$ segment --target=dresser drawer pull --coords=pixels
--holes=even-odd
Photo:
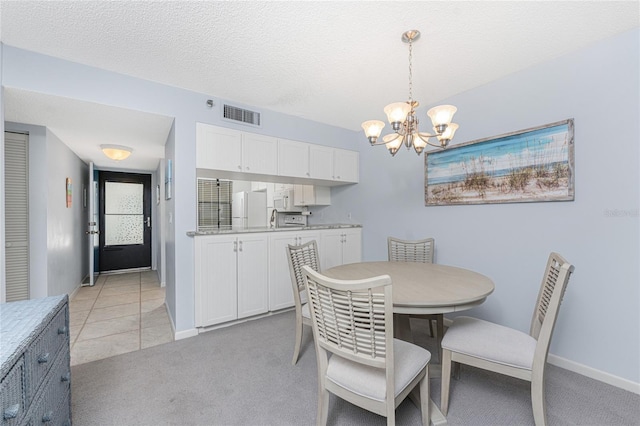
[[[3,419],[6,420],[16,418],[20,410],[20,404],[15,404],[5,409],[3,413]]]
[[[45,423],[50,422],[53,418],[53,411],[48,411],[50,412],[45,413],[42,418],[42,423]]]
[[[41,364],[46,363],[49,361],[49,357],[50,355],[49,353],[45,353],[45,354],[38,357],[37,361]]]
[[[58,328],[58,333],[59,335],[64,334],[66,335],[67,333],[67,327],[65,326]]]
[[[70,372],[67,372],[61,376],[61,381],[64,382],[69,382],[70,380]]]

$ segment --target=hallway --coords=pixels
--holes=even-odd
[[[70,302],[70,325],[71,365],[77,365],[173,341],[173,333],[164,303],[165,297],[165,289],[159,286],[156,270],[112,275],[100,275],[94,287],[81,287]]]

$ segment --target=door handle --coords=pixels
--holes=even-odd
[[[149,217],[147,217],[145,222],[147,227],[149,227],[150,229],[151,225],[151,218]]]

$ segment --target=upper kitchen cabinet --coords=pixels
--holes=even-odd
[[[258,180],[268,182],[282,182],[294,184],[310,184],[328,186],[359,183],[359,152],[284,139],[210,125],[196,122],[196,165],[199,177],[216,178],[224,178],[240,180]]]
[[[334,180],[334,153],[335,149],[319,145],[309,144],[309,166],[310,174],[312,178],[327,180]]]
[[[359,153],[354,151],[339,149],[334,149],[334,159],[333,180],[340,181],[347,183],[359,183]]]
[[[277,175],[277,139],[271,137],[214,126],[202,123],[196,123],[196,168],[242,173]]]
[[[301,142],[283,139],[278,139],[278,175],[283,176],[306,178],[310,178],[309,163],[309,144]]]

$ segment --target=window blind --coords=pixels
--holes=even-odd
[[[198,204],[198,211],[197,216],[198,230],[215,229],[231,227],[231,208],[233,188],[233,181],[215,179],[197,178]]]

